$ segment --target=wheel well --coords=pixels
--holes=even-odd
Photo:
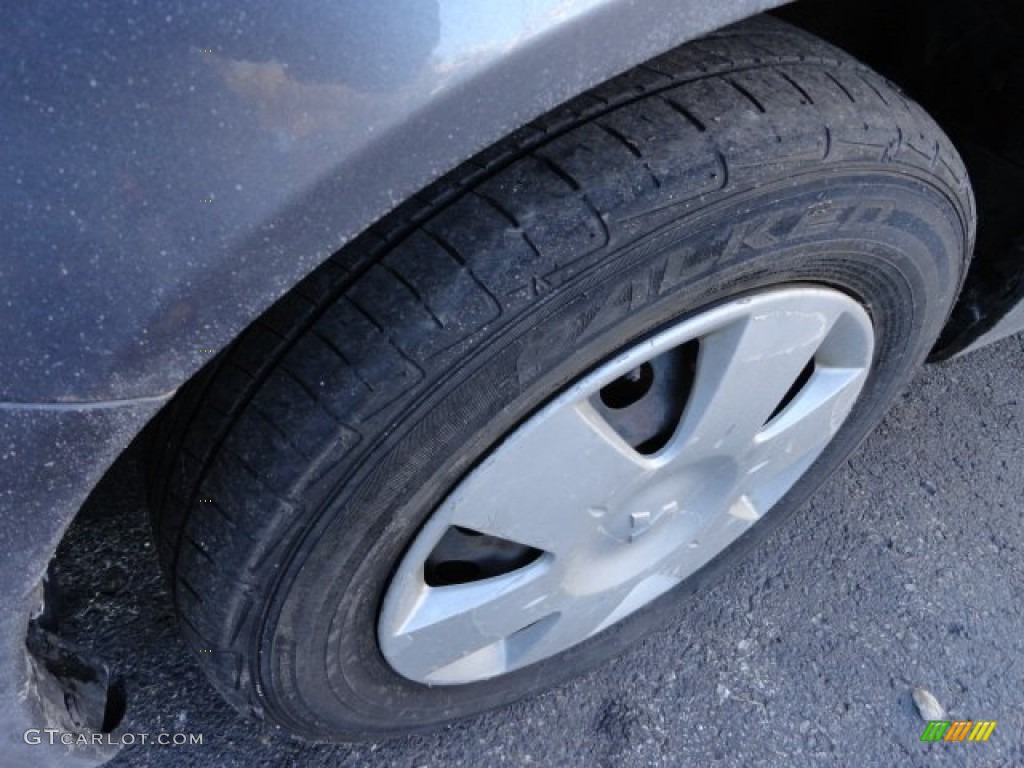
[[[951,137],[967,166],[978,203],[979,228],[975,256],[960,298],[931,358],[941,360],[961,350],[994,325],[1024,294],[1024,139],[1024,59],[1019,52],[1024,28],[1024,7],[1009,0],[904,0],[895,3],[890,0],[801,0],[774,13],[847,50],[897,84],[926,109]]]

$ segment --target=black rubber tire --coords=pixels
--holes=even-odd
[[[313,740],[375,739],[437,726],[552,686],[621,651],[674,613],[673,606],[780,521],[829,475],[871,429],[937,337],[960,286],[973,241],[974,209],[966,173],[953,147],[927,115],[885,80],[825,43],[773,20],[760,17],[684,46],[571,102],[473,159],[340,252],[246,331],[209,372],[170,406],[154,487],[155,528],[160,557],[170,572],[184,635],[210,679],[234,706]],[[875,365],[859,403],[822,457],[772,513],[708,568],[644,610],[561,655],[491,681],[452,687],[425,687],[398,676],[381,656],[375,637],[378,606],[394,564],[433,508],[488,449],[565,385],[631,342],[710,304],[760,287],[796,282],[827,283],[860,299],[872,315],[877,333]]]

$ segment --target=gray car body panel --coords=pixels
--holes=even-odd
[[[5,553],[0,563],[0,736],[6,745],[0,765],[87,765],[102,762],[111,749],[26,744],[23,732],[62,720],[38,694],[41,673],[25,651],[25,627],[39,604],[40,579],[67,526],[102,474],[177,388],[269,305],[338,248],[419,189],[511,131],[576,94],[700,34],[773,6],[783,0],[519,0],[397,0],[388,3],[312,0],[287,5],[269,2],[104,2],[69,4],[44,0],[8,9],[0,37],[0,170],[0,234],[0,537]]]
[[[414,192],[491,143],[567,98],[695,35],[771,5],[776,0],[733,0],[729,2],[602,0],[492,0],[393,0],[389,3],[313,0],[293,4],[212,2],[192,7],[162,0],[136,6],[109,2],[81,8],[52,2],[24,4],[15,11],[15,24],[1,33],[3,126],[14,138],[0,147],[0,164],[6,176],[0,211],[5,249],[0,265],[0,353],[0,402],[31,403],[123,400],[160,395],[174,389],[273,301],[342,245]]]

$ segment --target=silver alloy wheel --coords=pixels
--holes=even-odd
[[[460,684],[488,679],[562,652],[638,610],[698,570],[771,509],[819,456],[848,415],[867,379],[875,344],[871,318],[856,300],[834,289],[801,285],[769,290],[725,303],[685,320],[636,345],[570,387],[513,432],[457,486],[422,528],[395,573],[385,596],[378,627],[380,650],[393,668],[407,679],[430,684]],[[660,423],[664,438],[639,441],[637,424]],[[693,364],[679,377],[681,351],[696,349]]]

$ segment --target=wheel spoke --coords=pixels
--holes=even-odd
[[[556,619],[543,635],[532,639],[529,643],[513,643],[513,648],[518,664],[529,663],[546,657],[560,649],[593,635],[607,625],[606,621],[630,591],[624,586],[610,591],[604,591],[581,597],[566,603]]]
[[[564,600],[551,560],[542,560],[517,572],[473,583],[435,588],[420,585],[417,594],[406,597],[412,607],[397,626],[392,626],[396,659],[407,668],[416,670],[421,679],[437,682],[453,682],[463,675],[471,673],[478,661],[505,666],[505,640],[516,632],[557,611]]]
[[[569,552],[596,533],[602,505],[606,499],[650,470],[647,461],[624,442],[586,402],[567,405],[556,404],[547,418],[537,418],[499,447],[491,457],[468,477],[446,504],[451,523],[554,553]],[[516,467],[514,474],[503,470],[508,466]]]
[[[750,443],[794,384],[825,338],[836,319],[836,312],[826,305],[820,308],[811,306],[798,311],[783,307],[769,307],[701,337],[701,350],[692,394],[678,433],[682,459],[695,454],[729,454]]]
[[[750,455],[746,484],[751,502],[761,515],[771,507],[814,462],[845,420],[856,400],[867,374],[866,369],[832,368],[819,368],[789,406],[758,435]]]

